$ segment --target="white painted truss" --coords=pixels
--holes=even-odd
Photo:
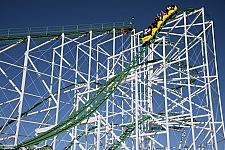
[[[207,20],[203,8],[190,12],[184,12],[179,14],[165,25],[157,36],[154,42],[145,48],[146,50],[142,56],[113,93],[91,116],[72,128],[63,132],[56,136],[40,143],[33,147],[41,147],[48,144],[55,149],[63,149],[72,141],[74,141],[70,149],[77,150],[94,149],[98,150],[108,149],[116,143],[120,143],[120,149],[180,149],[184,150],[195,149],[207,149],[220,150],[224,145],[224,125],[219,85],[213,24],[213,20]],[[115,28],[110,31],[101,33],[97,33],[91,30],[86,34],[78,36],[67,35],[62,32],[60,36],[49,38],[33,38],[28,35],[26,40],[5,42],[1,45],[0,54],[0,143],[8,147],[18,144],[47,131],[61,122],[80,109],[93,95],[98,89],[118,74],[123,74],[125,69],[139,51],[143,49],[141,41],[142,31],[137,33],[134,29],[126,35],[116,32]],[[131,126],[133,127],[128,137],[121,141],[123,133],[127,133]],[[100,93],[106,95],[109,86]],[[85,111],[89,110],[95,104],[90,104]],[[149,118],[142,121],[145,116]],[[114,80],[114,83],[120,81]]]

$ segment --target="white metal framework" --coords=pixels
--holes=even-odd
[[[175,19],[171,20],[162,28],[155,41],[146,48],[147,50],[110,98],[89,118],[73,128],[62,133],[55,137],[36,146],[50,145],[55,149],[63,149],[73,140],[72,149],[82,150],[89,149],[109,149],[114,143],[119,142],[121,149],[188,149],[209,149],[218,150],[224,147],[224,125],[219,86],[214,34],[213,21],[205,19],[204,8],[192,12],[184,12],[177,15]],[[92,96],[94,92],[108,80],[125,69],[128,64],[141,49],[141,38],[142,32],[133,31],[125,35],[113,31],[99,34],[91,31],[85,36],[67,36],[61,33],[61,37],[34,39],[29,35],[25,43],[21,41],[8,45],[1,45],[0,56],[0,143],[7,146],[12,146],[27,140],[49,129],[64,120],[83,105]],[[120,142],[120,135],[128,130],[132,123],[135,127],[131,134],[124,142]],[[140,119],[150,116],[147,120],[140,123]],[[80,133],[84,133],[78,140],[77,137]],[[40,100],[41,103],[33,108]],[[107,89],[102,93],[107,93]]]

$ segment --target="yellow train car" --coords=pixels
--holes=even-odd
[[[168,15],[163,15],[163,16],[162,20],[158,21],[157,24],[157,28],[153,28],[152,30],[152,34],[150,35],[148,35],[142,38],[142,42],[144,43],[150,41],[158,31],[165,22],[169,17],[176,13],[177,9],[177,8],[176,4],[173,10],[169,10],[168,13]]]
[[[163,21],[161,19],[159,22],[158,20],[157,27],[159,29],[163,23]]]
[[[177,10],[177,7],[176,4],[173,10],[169,10],[168,15],[170,16],[174,14]]]

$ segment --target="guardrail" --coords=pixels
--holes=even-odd
[[[28,37],[26,36],[31,36],[35,38],[49,37],[59,35],[64,32],[67,36],[68,35],[82,34],[91,30],[95,32],[102,32],[113,29],[114,28],[119,29],[123,27],[126,28],[133,28],[133,24],[127,21],[126,22],[122,22],[106,23],[89,24],[77,25],[56,26],[40,27],[19,28],[0,29],[0,41],[11,40],[18,39],[22,39]]]

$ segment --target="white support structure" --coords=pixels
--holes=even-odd
[[[62,127],[75,122],[94,107],[104,94],[119,82],[118,73],[122,76],[128,65],[136,56],[139,51],[146,49],[144,53],[109,98],[100,105],[90,117],[85,118],[77,125],[36,145],[37,149],[49,144],[54,149],[62,149],[70,143],[70,150],[89,149],[99,150],[108,149],[115,143],[119,143],[119,148],[127,150],[150,149],[182,149],[186,150],[193,149],[213,149],[218,150],[222,149],[225,143],[224,124],[221,98],[220,94],[213,21],[207,19],[204,8],[194,11],[181,13],[171,20],[161,29],[154,42],[144,48],[141,41],[142,31],[138,32],[134,29],[127,34],[123,34],[114,25],[109,32],[97,32],[93,29],[79,36],[62,33],[60,37],[36,39],[30,35],[26,40],[15,42],[7,41],[8,46],[0,47],[0,143],[8,147],[18,144],[46,132],[64,121],[72,114],[81,110],[99,89],[106,87],[93,102],[89,104],[73,121],[66,122]],[[111,80],[117,78],[106,86]]]
[[[27,39],[28,39],[26,52],[25,53],[24,63],[23,70],[22,80],[21,87],[21,91],[19,92],[20,96],[20,99],[18,103],[19,103],[18,114],[16,128],[15,136],[14,145],[16,145],[18,141],[18,136],[20,127],[21,119],[22,110],[24,97],[25,86],[26,80],[27,69],[29,53],[30,43],[30,36],[28,36]]]

